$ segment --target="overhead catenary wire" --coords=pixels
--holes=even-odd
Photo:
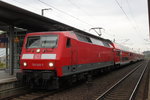
[[[142,32],[141,30],[141,26],[140,28],[139,25],[137,23],[133,14],[133,12],[131,8],[131,6],[128,0],[126,0],[129,10],[131,14],[131,16],[133,20],[133,21],[140,32]]]
[[[48,3],[42,1],[42,0],[38,0],[40,3],[43,3],[44,5],[52,7],[53,9],[56,9],[58,11],[65,14],[66,15],[70,16],[71,17],[91,27],[96,27],[90,24],[88,22],[82,20],[66,12],[55,7],[55,6],[53,6],[52,4],[48,4]],[[72,2],[71,0],[68,0],[70,2],[70,4],[72,4],[75,7],[87,15],[87,16],[90,17],[90,15],[85,11],[83,9],[82,10],[81,7],[74,3],[74,2]],[[27,5],[23,2],[17,0],[13,0],[15,2],[23,5]],[[38,9],[40,9],[38,8],[36,9],[36,7],[32,7],[33,8],[37,10]],[[39,4],[39,3],[38,3]],[[41,5],[40,5],[41,6]],[[31,7],[31,6],[30,6]],[[92,19],[92,18],[91,19]],[[108,35],[108,34],[107,35]],[[111,36],[112,36],[112,35]]]
[[[71,3],[70,4],[81,11],[87,16],[91,19],[94,19],[91,17],[92,16],[88,14],[87,11],[86,11],[82,9],[80,9],[82,8],[70,0],[67,1]],[[99,35],[100,34],[103,35],[95,30],[93,31]],[[104,30],[104,34],[105,32],[108,36],[110,34],[107,34]],[[95,27],[93,27],[88,30],[91,30],[93,28]],[[111,36],[112,36],[112,35],[111,34]]]
[[[38,8],[32,6],[32,7],[28,5],[23,2],[15,0],[12,0],[12,1],[22,5],[25,6],[31,7],[29,8],[32,9],[35,11],[35,10],[38,11],[38,12],[42,9],[40,9]],[[38,9],[39,9],[39,11],[37,10]],[[2,0],[2,1],[3,1],[4,0]]]
[[[38,0],[39,2],[54,9],[60,12],[73,18],[91,27],[96,27],[90,24],[85,21],[82,20],[66,12],[57,8],[51,4],[49,4],[45,2],[41,1],[43,0]],[[72,5],[81,11],[85,14],[92,19],[94,19],[89,16],[92,16],[88,14],[88,12],[82,9],[80,9],[82,8],[70,0],[67,1],[70,2],[71,6]],[[15,0],[13,0],[21,4],[23,4],[25,3]],[[105,32],[107,35],[114,37],[114,35],[110,35]],[[40,6],[41,6],[41,5],[40,4]]]
[[[71,2],[69,3],[81,11],[89,17],[91,16],[86,12],[88,11],[86,11],[82,9],[80,9],[82,8],[70,0],[67,1]]]
[[[118,1],[119,0],[115,0],[115,1],[119,7],[122,11],[124,15],[125,15],[127,19],[131,24],[133,28],[136,32],[138,32],[136,27],[133,25],[132,24],[131,20],[130,19],[125,11]]]
[[[84,10],[84,8],[83,10],[81,6],[80,8],[80,4],[79,6],[76,2],[69,0],[67,1],[71,1],[74,6],[79,9],[83,11],[81,12],[85,12],[85,14],[87,14]],[[124,11],[128,17],[129,17],[131,17],[127,15],[129,14]],[[135,27],[134,27],[135,30],[140,29]],[[23,1],[15,0],[16,1],[22,2]],[[124,3],[122,1],[124,0],[121,0],[121,3]],[[122,7],[123,10],[124,5],[123,8],[121,4],[120,6]],[[53,6],[50,2],[49,4]],[[129,18],[130,22],[132,20]],[[40,3],[37,4],[42,5]],[[85,21],[85,22],[89,24],[89,23]],[[39,0],[41,1],[43,0]],[[59,10],[61,10],[60,8]],[[66,12],[65,10],[64,12]],[[76,17],[75,15],[74,17]],[[118,3],[119,3],[119,2],[118,1]],[[129,1],[129,3],[130,3],[130,2]],[[26,4],[26,3],[25,2],[25,4]],[[55,8],[55,5],[54,6]],[[31,7],[31,6],[30,5],[30,7]],[[34,7],[34,6],[33,5],[33,7]],[[57,6],[56,5],[56,7],[57,7]],[[35,6],[35,8],[36,8],[36,7]],[[38,7],[37,8],[38,10]],[[85,8],[85,10],[86,10],[86,9]],[[63,11],[63,10],[62,9],[62,11]],[[68,12],[67,11],[67,13],[68,13]],[[71,14],[71,13],[70,12],[70,14]],[[81,22],[81,21],[80,20],[80,22]],[[107,35],[108,35],[108,34],[107,33]]]
[[[130,19],[126,13],[123,8],[118,1],[119,0],[115,0],[117,4],[120,8],[128,20],[130,21]]]
[[[60,12],[73,18],[79,21],[80,22],[81,22],[91,27],[95,27],[94,26],[76,17],[66,12],[55,7],[54,6],[47,3],[43,1],[39,0],[37,0],[43,4],[45,4],[45,5],[50,7]]]
[[[69,3],[84,13],[88,16],[89,16],[87,12],[83,11],[80,6],[76,5],[75,3],[70,0],[67,1],[71,2]],[[117,3],[122,10],[126,17],[128,21],[132,24],[132,22],[125,11],[124,10],[117,0],[116,1]],[[136,29],[140,29],[135,26],[133,24],[132,26],[135,31],[139,31]],[[110,35],[110,36],[114,37],[114,35]],[[108,36],[109,34],[108,34],[105,32]],[[123,3],[123,1],[120,2]]]

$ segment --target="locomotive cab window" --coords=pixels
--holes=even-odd
[[[37,47],[38,49],[40,42],[40,36],[32,36],[27,38],[27,43],[26,47],[28,48],[32,48]]]
[[[67,48],[71,47],[71,39],[69,38],[67,38],[66,45]]]
[[[40,36],[29,36],[27,39],[26,49],[27,48],[56,48],[58,39],[58,35],[44,35]]]
[[[85,42],[92,43],[92,42],[89,37],[85,37],[87,36],[77,34],[78,41],[79,40]]]

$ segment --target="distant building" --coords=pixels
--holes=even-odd
[[[145,55],[149,55],[150,53],[150,51],[144,51],[143,54]]]
[[[0,43],[0,48],[6,48],[7,44],[8,43]]]
[[[8,42],[8,38],[4,37],[2,33],[0,36],[0,48],[6,48]]]
[[[150,59],[150,51],[145,51],[142,53],[146,56],[144,57]]]

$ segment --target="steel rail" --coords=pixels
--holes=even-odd
[[[141,66],[143,63],[139,65],[127,74],[126,76],[121,79],[111,87],[98,97],[96,100],[100,100],[101,99],[108,93],[118,85],[128,77],[135,71],[140,67],[141,67]]]
[[[130,96],[129,100],[133,100],[135,94],[139,85],[142,80],[142,78],[144,75],[146,69],[148,65],[149,61],[148,62],[145,66],[144,70],[143,70],[141,75],[133,91],[131,95]]]
[[[68,87],[66,88],[61,88],[57,90],[47,91],[42,91],[36,92],[36,89],[34,93],[34,91],[29,92],[31,93],[27,93],[17,96],[13,96],[9,98],[3,99],[6,100],[14,100],[15,97],[17,100],[29,100],[27,99],[32,100],[40,100],[44,98],[52,95],[60,92],[66,89],[70,89]],[[31,95],[29,97],[25,95]],[[41,92],[45,92],[46,93],[41,93]],[[32,94],[33,93],[35,94]],[[35,97],[34,98],[34,96],[35,96]]]

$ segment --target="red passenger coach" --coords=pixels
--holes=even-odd
[[[114,52],[115,64],[122,65],[128,64],[134,62],[138,61],[143,59],[143,55],[142,54],[134,53],[136,52],[127,47],[116,43],[113,43],[114,48]]]

